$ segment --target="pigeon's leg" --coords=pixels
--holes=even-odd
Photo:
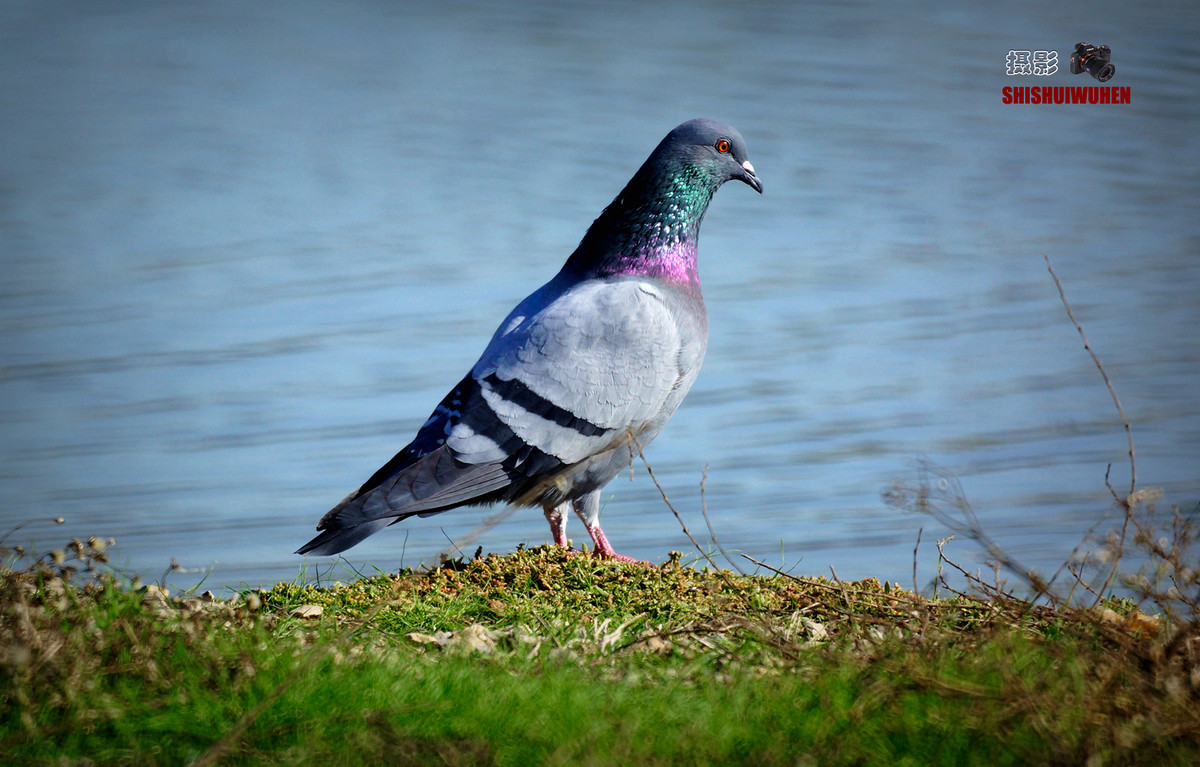
[[[634,558],[616,553],[607,539],[599,523],[599,503],[600,491],[596,489],[572,501],[572,505],[594,542],[596,555],[624,562],[638,562]]]
[[[567,501],[557,506],[544,506],[544,512],[545,516],[550,525],[554,543],[558,546],[565,548],[569,548],[566,534],[566,525],[567,519],[566,512],[569,505]]]

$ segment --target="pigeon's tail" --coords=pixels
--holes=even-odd
[[[348,527],[330,527],[324,530],[294,553],[301,554],[309,554],[317,556],[326,556],[338,554],[355,545],[367,537],[397,520],[390,518],[383,518],[364,522]]]
[[[460,462],[444,447],[412,462],[380,481],[375,478],[343,500],[322,518],[317,527],[321,533],[297,550],[296,554],[333,555],[348,549],[384,527],[411,516],[429,516],[460,505],[485,503],[500,499],[513,480],[509,472],[498,463],[475,465]]]

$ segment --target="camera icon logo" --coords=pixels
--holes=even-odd
[[[1075,50],[1070,59],[1070,70],[1072,74],[1079,74],[1085,71],[1099,82],[1107,82],[1115,75],[1115,66],[1110,62],[1111,56],[1111,48],[1106,45],[1095,46],[1086,42],[1080,42],[1075,45]]]

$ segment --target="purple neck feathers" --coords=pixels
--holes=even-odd
[[[645,276],[670,282],[699,292],[699,277],[697,265],[697,245],[700,225],[717,185],[689,166],[649,173],[645,166],[593,223],[565,267],[582,277],[627,276]]]

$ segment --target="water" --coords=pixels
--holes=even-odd
[[[0,9],[0,331],[0,529],[36,516],[66,516],[64,528],[27,527],[11,539],[48,549],[72,535],[116,536],[119,565],[153,579],[176,559],[172,585],[242,586],[294,579],[302,560],[289,553],[309,538],[318,516],[391,456],[471,364],[508,308],[555,272],[590,222],[671,126],[696,115],[723,119],[742,129],[767,194],[732,185],[718,193],[703,229],[701,265],[712,329],[707,363],[692,393],[648,455],[672,500],[700,536],[701,470],[711,522],[727,548],[807,573],[910,580],[917,529],[925,527],[919,579],[931,577],[936,522],[885,506],[880,495],[897,478],[911,481],[923,456],[954,471],[988,530],[1022,560],[1052,570],[1091,525],[1115,514],[1103,479],[1107,463],[1119,489],[1129,484],[1125,436],[1108,393],[1063,310],[1042,258],[1049,255],[1134,424],[1139,480],[1187,509],[1200,501],[1200,138],[1200,12],[1191,4],[1086,6],[1088,13],[1027,2],[993,10],[871,3],[789,4],[450,5],[209,3],[201,6],[17,2]],[[689,544],[642,469],[610,484],[603,520],[618,551],[655,561]],[[1110,45],[1130,106],[1003,106],[1004,85],[1096,85],[1067,73],[1066,54],[1080,38]],[[429,561],[493,512],[474,508],[395,526],[349,552],[352,565],[387,569]],[[502,552],[549,537],[540,512],[522,510],[480,536],[476,545]],[[1061,71],[1051,78],[1006,78],[1004,56],[1010,48],[1059,50]],[[950,547],[970,567],[981,560],[965,541]]]

